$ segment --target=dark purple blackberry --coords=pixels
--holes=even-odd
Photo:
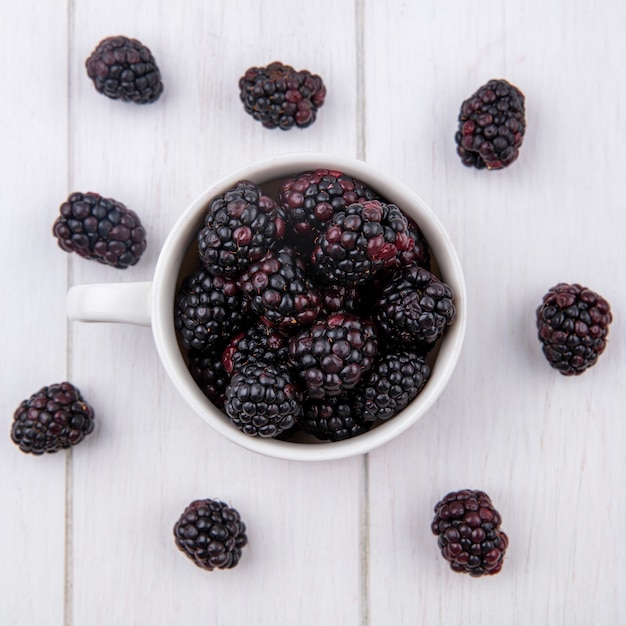
[[[428,347],[438,340],[443,334],[446,328],[455,321],[456,313],[453,293],[450,287],[429,271],[417,266],[410,266],[396,273],[392,281],[384,288],[381,296],[375,304],[376,320],[389,341],[396,343]]]
[[[519,89],[502,79],[494,79],[479,88],[471,97],[464,101],[461,107],[458,120],[458,129],[455,135],[458,153],[464,165],[481,169],[501,169],[508,166],[517,159],[525,131],[525,96]]]
[[[321,307],[320,296],[317,289],[307,274],[303,263],[296,251],[290,247],[283,247],[275,252],[268,251],[263,258],[250,264],[240,277],[240,284],[243,292],[250,301],[251,310],[258,315],[267,324],[285,331],[311,324],[318,316]]]
[[[163,92],[163,86],[160,73],[153,56],[149,49],[139,41],[122,36],[107,37],[101,41],[86,61],[87,72],[98,92],[112,99],[141,104],[151,103],[157,100]]]
[[[610,323],[612,322],[612,315],[609,303],[598,294],[579,284],[558,283],[544,295],[542,303],[536,311],[537,329],[543,352],[550,365],[564,375],[579,375],[595,364],[599,356],[605,350]]]
[[[278,207],[270,197],[265,195],[259,187],[250,181],[239,181],[235,186],[212,200],[205,216],[204,225],[198,235],[198,247],[200,260],[210,273],[231,278],[237,277],[246,269],[250,262],[258,261],[283,238],[285,226],[284,211]]]
[[[438,537],[438,544],[444,558],[450,563],[451,569],[457,572],[467,573],[475,577],[497,574],[501,570],[508,543],[508,537],[500,528],[501,516],[494,507],[488,495],[481,491],[473,490],[463,490],[447,494],[434,508],[435,515],[431,527],[432,533]]]
[[[247,330],[237,334],[230,341],[224,350],[222,356],[222,363],[226,372],[230,374],[251,362],[261,362],[273,364],[287,364],[289,359],[288,344],[287,336],[262,322],[258,322]]]
[[[240,98],[247,113],[270,129],[279,128],[285,131],[293,127],[306,128],[315,121],[318,109],[323,105],[326,94],[326,89],[321,78],[307,70],[296,71],[293,67],[279,62],[274,62],[265,67],[250,67],[239,80]]]
[[[359,287],[334,284],[332,285],[320,285],[321,296],[322,300],[322,312],[327,316],[340,312],[346,312],[359,314],[365,310],[363,306],[363,295]]]
[[[347,313],[337,313],[326,318],[317,320],[313,325],[302,330],[290,340],[289,348],[292,364],[301,377],[311,398],[321,398],[329,396],[337,396],[355,387],[366,372],[370,370],[378,351],[377,331],[372,321]]]
[[[357,404],[359,411],[367,421],[386,420],[393,417],[409,405],[423,389],[430,376],[430,369],[423,355],[400,348],[385,353],[378,356],[371,371],[365,375],[362,383],[358,388],[358,397]]]
[[[210,274],[206,269],[200,268],[186,278],[177,291],[174,312],[174,324],[180,343],[184,348],[202,351],[216,349],[222,346],[236,333],[242,328],[245,315],[243,304],[243,296],[236,282],[223,277]]]
[[[313,171],[307,171],[286,180],[279,186],[278,197],[279,203],[285,210],[289,224],[296,234],[312,241],[317,235],[323,231],[336,212],[343,210],[351,204],[377,199],[376,193],[360,181],[338,171],[323,169],[318,169]]]
[[[224,405],[224,397],[226,388],[230,381],[230,375],[225,369],[222,363],[221,354],[215,354],[211,351],[200,351],[192,349],[188,354],[188,368],[193,378],[204,394],[216,407],[222,409]]]
[[[123,269],[136,264],[146,248],[146,233],[136,213],[114,199],[104,198],[94,192],[84,193],[75,192],[59,208],[60,213],[53,225],[52,231],[62,249],[68,252],[74,252],[87,259],[92,259],[104,264]]]
[[[369,430],[371,423],[365,421],[357,409],[355,401],[351,396],[344,394],[340,396],[318,399],[310,399],[305,401],[303,415],[299,422],[300,427],[306,432],[321,440],[340,441],[357,436]]]
[[[86,402],[77,388],[68,381],[43,387],[22,402],[15,412],[11,432],[11,439],[23,452],[38,455],[45,453],[53,453],[80,443],[94,428],[94,412],[91,406]]]
[[[249,363],[234,371],[225,395],[225,411],[235,426],[248,435],[266,438],[274,438],[293,427],[302,414],[302,394],[286,365],[259,362]]]
[[[361,203],[356,203],[335,214],[328,224],[325,231],[316,239],[311,259],[314,271],[324,282],[351,285],[362,284],[370,280],[379,272],[399,266],[399,253],[413,249],[414,241],[408,236],[408,221],[397,206],[374,200]]]
[[[195,500],[189,504],[174,525],[173,532],[177,547],[200,568],[211,571],[215,569],[227,569],[235,567],[239,562],[242,552],[242,548],[246,546],[248,542],[245,525],[238,511],[221,501],[212,499]]]

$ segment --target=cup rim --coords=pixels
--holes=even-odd
[[[464,341],[467,317],[466,308],[467,297],[463,270],[451,239],[439,219],[421,197],[393,176],[362,160],[328,153],[327,152],[287,152],[260,159],[221,178],[202,191],[181,214],[170,231],[158,257],[153,280],[151,310],[154,341],[161,361],[171,381],[193,410],[223,437],[241,447],[265,456],[287,460],[316,461],[340,459],[366,453],[394,439],[418,421],[432,406],[442,393],[456,367]],[[198,231],[203,209],[210,200],[241,180],[251,180],[261,186],[264,182],[318,168],[340,171],[365,182],[416,220],[437,260],[443,278],[453,289],[457,314],[455,322],[447,329],[428,383],[417,398],[405,409],[393,418],[371,430],[356,437],[336,442],[300,443],[254,437],[244,433],[231,423],[229,419],[206,398],[189,373],[178,345],[173,319],[175,292],[181,264],[188,248]]]

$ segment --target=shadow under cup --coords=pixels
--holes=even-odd
[[[166,371],[178,390],[196,412],[219,433],[238,445],[263,455],[290,460],[327,460],[347,457],[367,452],[397,436],[408,428],[431,407],[445,387],[456,365],[463,343],[466,322],[465,301],[465,285],[461,266],[451,241],[436,216],[413,191],[387,174],[361,161],[318,153],[300,153],[274,156],[246,167],[222,179],[203,192],[181,216],[173,228],[159,256],[152,287],[151,323],[158,351]],[[174,302],[177,291],[184,279],[200,267],[197,245],[197,236],[204,223],[204,216],[212,199],[228,190],[241,180],[250,180],[262,188],[263,192],[276,200],[279,185],[285,179],[314,169],[326,169],[341,172],[361,180],[388,202],[394,203],[417,223],[429,245],[432,261],[432,271],[453,289],[457,314],[456,319],[427,357],[432,373],[423,390],[409,406],[393,418],[376,424],[367,432],[350,439],[337,442],[326,442],[301,433],[286,441],[253,437],[242,432],[203,393],[193,379],[187,367],[186,349],[180,347],[174,325]]]

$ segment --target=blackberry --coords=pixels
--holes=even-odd
[[[269,325],[283,330],[287,330],[311,324],[318,316],[321,306],[320,295],[305,270],[304,264],[294,249],[290,247],[283,247],[275,252],[268,251],[263,258],[250,264],[240,278],[240,282],[243,293],[250,299],[250,309]]]
[[[337,396],[357,386],[364,374],[371,369],[378,350],[377,329],[372,321],[347,313],[338,313],[325,318],[319,319],[311,326],[302,330],[290,339],[289,350],[292,364],[301,377],[311,398],[322,398],[328,396]]]
[[[537,329],[543,352],[550,365],[564,375],[579,375],[595,364],[599,356],[605,350],[610,323],[612,322],[612,315],[609,303],[599,295],[586,287],[576,284],[559,283],[548,290],[536,312]]]
[[[357,406],[364,419],[372,422],[378,419],[386,420],[394,416],[408,406],[423,389],[430,376],[430,370],[424,355],[402,349],[382,353],[376,360],[372,369],[365,377],[359,389]]]
[[[27,399],[23,400],[15,412],[11,432],[11,439],[23,452],[38,455],[45,453],[53,453],[80,443],[94,428],[94,410],[85,400],[78,389],[68,381],[43,387]]]
[[[272,199],[263,193],[259,187],[250,181],[239,181],[235,186],[212,200],[205,216],[204,225],[198,235],[198,248],[200,260],[211,274],[226,276],[230,278],[238,277],[251,262],[258,261],[283,238],[285,228],[284,211],[278,208]]]
[[[306,70],[297,71],[292,67],[279,62],[274,62],[265,67],[250,67],[239,80],[240,98],[244,106],[245,111],[269,129],[279,128],[285,131],[293,127],[306,128],[315,121],[318,109],[323,105],[326,94],[326,89],[321,77]]]
[[[314,270],[323,281],[348,285],[358,285],[372,279],[378,272],[399,266],[399,253],[414,248],[414,242],[409,236],[407,219],[396,205],[387,204],[374,200],[348,206],[345,210],[336,213],[327,225],[326,229],[317,239],[311,258]]]
[[[434,508],[435,515],[430,528],[434,535],[438,536],[438,544],[443,556],[450,564],[451,569],[457,572],[469,573],[473,577],[496,574],[501,570],[508,543],[508,537],[500,528],[501,516],[494,507],[488,495],[481,491],[467,489],[447,494]]]
[[[188,368],[193,378],[204,394],[215,406],[221,409],[224,407],[224,400],[225,390],[230,380],[230,375],[225,369],[222,363],[221,354],[215,354],[210,351],[200,351],[192,349],[188,354]]]
[[[68,252],[74,252],[86,259],[92,259],[104,264],[123,269],[136,264],[146,248],[146,233],[137,214],[120,202],[110,198],[104,198],[93,192],[85,193],[75,192],[59,207],[60,214],[54,222],[52,231],[62,249]]]
[[[155,102],[163,92],[163,86],[160,73],[153,56],[149,49],[139,41],[122,36],[104,38],[97,46],[86,61],[87,74],[92,80],[97,91],[102,94],[112,99],[143,104]]]
[[[525,131],[525,98],[523,93],[515,86],[502,79],[493,79],[482,86],[469,98],[462,103],[458,119],[458,129],[455,135],[458,153],[464,165],[481,169],[501,169],[508,166],[518,158]]]
[[[358,287],[333,284],[331,285],[321,285],[322,309],[326,316],[339,312],[348,312],[358,314],[365,310],[362,305],[364,295]]]
[[[429,245],[421,230],[415,221],[407,217],[408,225],[408,234],[415,244],[407,250],[400,251],[399,256],[399,263],[401,267],[405,267],[413,265],[417,265],[425,269],[430,270],[431,266],[431,257]]]
[[[227,373],[231,374],[246,364],[259,361],[272,364],[287,364],[289,359],[287,336],[262,322],[258,322],[245,331],[243,331],[232,338],[224,350],[222,356],[222,363]]]
[[[297,235],[311,240],[324,230],[326,226],[336,212],[343,210],[351,204],[377,199],[376,193],[360,181],[338,171],[323,169],[319,169],[312,171],[307,171],[288,179],[281,184],[278,191],[278,202],[285,210],[288,222]]]
[[[455,320],[456,312],[453,293],[450,287],[426,269],[414,265],[398,271],[392,280],[384,289],[375,306],[377,322],[390,342],[416,346],[429,347],[442,336],[447,326]]]
[[[204,268],[200,268],[184,280],[176,293],[174,313],[174,323],[180,343],[184,348],[202,351],[217,348],[224,345],[232,335],[241,330],[246,313],[243,307],[243,296],[236,282],[221,276],[214,276]]]
[[[269,364],[258,361],[249,363],[234,371],[225,395],[225,411],[235,426],[248,435],[266,438],[274,438],[293,427],[302,414],[302,394],[287,367],[280,364]]]
[[[185,509],[173,527],[173,533],[177,547],[200,568],[211,571],[215,569],[227,569],[235,567],[240,561],[242,550],[248,543],[245,525],[238,511],[221,501],[213,499],[203,499],[191,502]]]
[[[303,416],[299,422],[301,429],[321,440],[339,441],[354,437],[368,431],[371,424],[365,421],[357,410],[354,399],[344,394],[340,396],[318,399],[309,399],[304,404]]]

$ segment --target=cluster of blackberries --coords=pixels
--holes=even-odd
[[[207,397],[242,431],[252,436],[288,438],[300,430],[321,440],[335,441],[355,436],[402,411],[424,389],[430,374],[428,355],[457,315],[451,287],[430,271],[430,250],[417,224],[366,184],[339,171],[320,169],[298,173],[279,182],[276,201],[252,181],[242,180],[209,202],[197,240],[198,267],[182,279],[175,301],[175,326],[192,375]]]

